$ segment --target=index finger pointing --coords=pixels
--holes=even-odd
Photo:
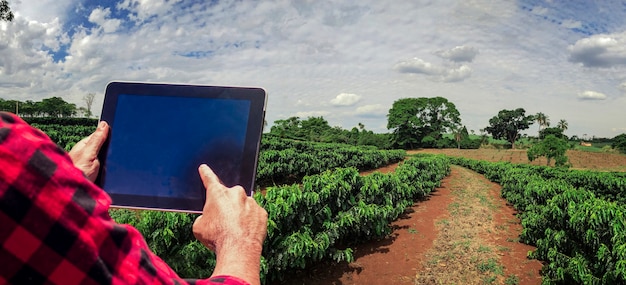
[[[217,176],[208,165],[204,164],[202,164],[198,169],[201,178],[204,186],[207,190],[208,189],[210,185],[217,183],[219,184],[221,183],[218,177]]]

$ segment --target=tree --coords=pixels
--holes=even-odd
[[[43,99],[39,105],[41,111],[51,117],[57,117],[61,116],[66,117],[70,117],[76,114],[77,110],[76,109],[76,104],[68,103],[59,97],[52,97],[50,98]]]
[[[539,134],[543,128],[551,126],[550,125],[550,121],[548,117],[548,116],[541,112],[540,112],[535,115],[534,119],[539,125],[539,132],[538,130]],[[540,137],[540,134],[539,135]]]
[[[85,116],[87,117],[91,117],[93,115],[91,110],[95,97],[96,94],[94,93],[89,93],[83,96],[83,101],[85,102],[86,108]]]
[[[13,20],[14,19],[14,15],[11,10],[9,6],[9,4],[7,0],[0,0],[0,21],[7,21],[9,22]]]
[[[521,129],[522,130],[528,129],[535,119],[537,117],[532,115],[526,116],[524,108],[519,108],[514,110],[502,110],[495,116],[489,120],[490,126],[485,127],[485,131],[491,134],[494,139],[504,139],[511,143],[512,148],[515,149],[515,142],[519,137]]]
[[[464,127],[457,127],[457,128],[453,130],[454,140],[456,141],[458,150],[459,149],[461,149],[461,143],[464,139],[465,140],[469,139],[469,134],[467,130],[466,126],[462,126]]]
[[[532,161],[539,157],[544,156],[547,158],[547,165],[549,166],[552,158],[556,159],[555,160],[555,166],[560,167],[567,167],[568,158],[565,154],[569,146],[565,139],[559,138],[553,135],[548,135],[540,142],[534,145],[528,149],[527,154],[529,160]]]
[[[270,133],[275,134],[283,138],[295,138],[299,135],[300,121],[299,117],[294,116],[284,120],[276,120],[270,130]]]
[[[550,128],[546,128],[540,131],[539,136],[540,139],[543,139],[549,135],[553,135],[558,138],[561,138],[567,140],[567,135],[566,137],[563,133],[563,129],[556,127],[548,127]]]
[[[460,114],[453,103],[442,97],[427,98],[423,97],[421,98],[406,98],[400,99],[394,102],[392,107],[389,111],[387,128],[393,131],[393,142],[396,146],[407,149],[411,149],[429,142],[434,142],[442,138],[443,132],[448,132],[457,127],[461,123]]]
[[[557,128],[562,129],[560,130],[564,131],[568,129],[568,124],[566,120],[561,119],[558,123],[557,126]]]
[[[615,149],[616,149],[623,153],[626,153],[626,133],[622,134],[621,134],[613,138],[611,146]]]

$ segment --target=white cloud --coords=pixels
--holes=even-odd
[[[624,82],[620,84],[618,88],[622,91],[625,92],[626,92],[626,82]]]
[[[132,13],[131,19],[138,22],[144,22],[156,16],[161,16],[165,15],[169,12],[176,10],[172,7],[183,0],[123,0],[117,4],[117,9],[123,9],[128,10]]]
[[[461,65],[460,67],[446,70],[446,72],[443,76],[443,80],[446,82],[456,82],[465,80],[465,79],[470,77],[472,71],[470,67],[466,65]]]
[[[42,23],[51,22],[59,18],[65,18],[66,13],[71,7],[75,5],[74,0],[18,0],[16,1],[9,1],[10,8],[16,15],[16,17],[22,17],[26,19]]]
[[[121,19],[108,19],[111,13],[110,8],[104,9],[100,7],[93,10],[89,16],[88,20],[93,23],[97,24],[102,28],[105,33],[111,33],[117,31],[117,30],[121,24]]]
[[[418,58],[412,58],[414,59],[398,62],[394,67],[394,69],[402,73],[418,73],[430,75],[441,75],[446,71],[442,67],[436,66],[430,63]]]
[[[451,67],[437,66],[418,58],[413,58],[413,59],[397,63],[394,67],[395,70],[402,73],[424,74],[433,76],[432,78],[438,81],[449,82],[455,82],[462,81],[471,76],[471,68],[466,65],[461,65],[457,67]]]
[[[354,126],[359,121],[384,133],[388,106],[401,97],[444,96],[457,106],[468,129],[481,129],[498,110],[522,107],[531,112],[533,102],[543,100],[545,109],[532,111],[565,118],[570,111],[585,107],[586,112],[569,121],[571,133],[594,133],[599,136],[609,136],[609,128],[599,130],[597,126],[615,126],[611,122],[623,114],[624,96],[615,98],[614,104],[587,104],[582,100],[571,100],[580,90],[614,90],[625,80],[623,14],[615,4],[585,1],[573,3],[559,1],[541,2],[542,7],[527,6],[522,9],[516,1],[470,1],[454,0],[432,1],[396,1],[392,6],[386,1],[365,0],[351,3],[336,1],[234,1],[128,0],[105,1],[47,0],[15,0],[15,21],[0,24],[0,97],[7,99],[37,100],[57,95],[81,107],[83,94],[95,92],[100,100],[106,83],[113,79],[264,87],[268,92],[267,122],[298,112],[303,116],[323,116],[335,125]],[[330,101],[336,100],[337,90],[346,90],[361,97],[350,109],[333,108]],[[576,68],[568,60],[590,67],[611,67],[607,68]],[[101,101],[95,101],[96,114]],[[604,43],[600,38],[613,39]]]
[[[326,116],[330,114],[330,112],[326,111],[303,111],[299,112],[296,112],[295,116],[302,118],[300,119],[305,119],[309,117],[315,117]]]
[[[582,27],[582,25],[581,21],[576,21],[571,19],[567,19],[563,21],[562,20],[561,26],[567,28],[571,29],[580,28]]]
[[[435,54],[443,58],[448,59],[455,62],[472,62],[473,60],[479,52],[476,48],[468,46],[458,46],[449,50],[437,52]]]
[[[358,94],[345,93],[341,93],[338,95],[330,101],[331,104],[335,106],[351,106],[355,104],[361,100],[361,96],[357,95]]]
[[[609,67],[621,65],[626,65],[626,31],[621,33],[594,35],[590,37],[579,40],[573,45],[568,46],[570,54],[569,61],[581,63],[585,66],[590,67]]]
[[[607,99],[607,96],[605,94],[593,91],[585,91],[581,93],[579,93],[578,98],[582,100],[603,100]]]
[[[355,113],[359,116],[366,117],[377,116],[386,115],[388,112],[388,108],[380,104],[370,104],[372,105],[367,105],[361,106],[357,108]]]

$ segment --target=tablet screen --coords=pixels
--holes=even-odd
[[[204,93],[170,94],[172,85],[158,86],[146,93],[122,89],[114,95],[107,94],[105,101],[114,97],[115,104],[107,109],[109,116],[103,110],[103,117],[111,126],[111,131],[104,155],[104,179],[101,183],[105,191],[111,195],[114,205],[143,208],[189,211],[193,212],[201,210],[204,203],[205,191],[197,170],[199,165],[204,163],[210,166],[226,186],[231,187],[237,185],[243,186],[250,196],[252,190],[260,137],[260,131],[250,131],[251,126],[258,129],[258,124],[250,124],[253,104],[255,100],[246,99],[246,96],[234,96],[223,93],[238,93],[246,90],[229,89],[221,90],[217,87],[206,89]],[[251,145],[245,146],[252,143],[254,159],[249,159]],[[258,133],[259,138],[249,138]],[[110,99],[105,105],[113,105]],[[176,90],[182,92],[192,90]],[[251,170],[250,164],[255,165]]]

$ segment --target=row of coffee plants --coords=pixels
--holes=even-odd
[[[268,188],[266,194],[257,196],[257,201],[269,212],[268,237],[264,247],[264,267],[269,280],[281,276],[283,272],[305,267],[326,258],[338,261],[352,261],[351,250],[347,247],[367,240],[383,238],[391,232],[390,222],[396,219],[411,205],[431,192],[449,172],[449,161],[443,156],[415,157],[400,165],[394,173],[386,174],[376,173],[361,177],[355,168],[341,168],[304,178],[301,185],[284,186]]]
[[[36,123],[32,123],[31,125],[41,130],[45,133],[58,145],[68,151],[79,141],[84,138],[88,136],[95,131],[96,127],[95,126],[73,125],[45,124]]]
[[[415,157],[400,165],[394,173],[386,174],[376,173],[361,177],[355,168],[338,168],[304,178],[301,184],[268,188],[265,194],[257,193],[254,199],[268,211],[268,235],[264,245],[261,270],[263,282],[282,278],[286,272],[307,267],[323,260],[352,261],[352,251],[350,246],[369,240],[383,238],[391,232],[390,222],[396,219],[412,204],[430,193],[449,172],[449,161],[443,156]],[[151,248],[183,277],[197,278],[209,276],[214,266],[214,256],[192,237],[191,228],[195,215],[187,214],[145,211],[114,210],[111,215],[117,222],[131,224],[141,231]]]
[[[538,247],[528,256],[545,262],[542,270],[543,284],[626,284],[626,201],[624,197],[626,182],[624,173],[602,173],[574,170],[560,170],[548,167],[513,164],[502,162],[496,163],[458,158],[450,158],[452,163],[467,167],[484,174],[488,179],[501,184],[503,197],[517,209],[524,228],[520,237],[521,241]]]
[[[380,150],[375,147],[360,147],[343,144],[329,143],[318,143],[277,138],[270,136],[262,140],[257,173],[258,184],[265,185],[276,185],[300,181],[304,176],[323,172],[328,169],[339,167],[354,167],[360,170],[367,170],[374,169],[403,160],[407,153],[403,150]]]
[[[373,169],[403,160],[407,153],[403,150],[380,150],[373,146],[359,147],[344,144],[328,143],[318,143],[277,138],[271,135],[264,135],[261,143],[258,168],[257,169],[257,184],[262,186],[286,184],[300,181],[304,176],[318,173],[338,167],[354,167],[360,170],[368,170]],[[61,147],[69,151],[79,140],[89,135],[95,130],[94,119],[89,119],[72,121],[66,118],[29,118],[34,121],[31,126],[39,128]],[[61,119],[65,119],[68,124],[64,125],[55,123]],[[49,119],[54,124],[46,124],[44,119]],[[78,123],[86,123],[90,125],[82,125]]]

